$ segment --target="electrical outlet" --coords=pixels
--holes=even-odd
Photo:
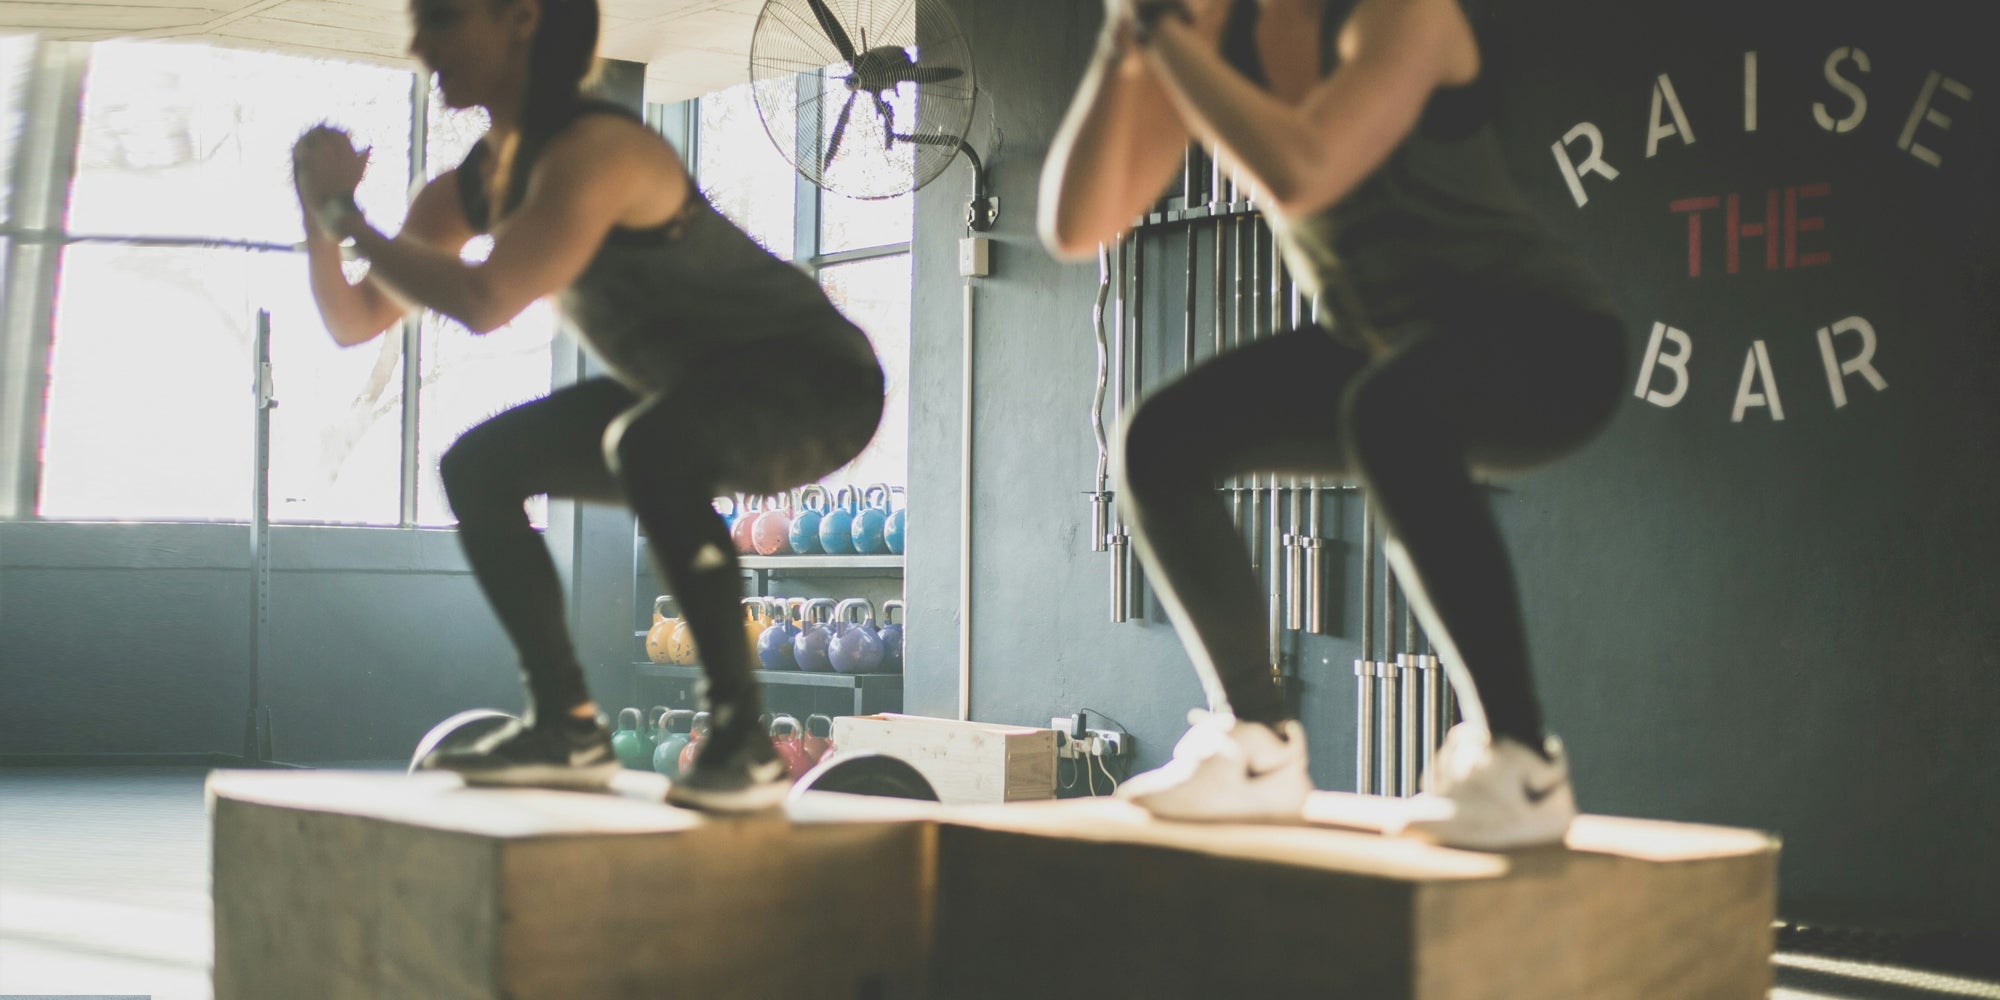
[[[1081,757],[1082,741],[1071,737],[1076,727],[1075,717],[1053,717],[1050,726],[1056,732],[1056,749],[1058,758],[1073,759]]]
[[[1094,756],[1105,757],[1117,757],[1127,752],[1126,742],[1128,734],[1115,730],[1087,729],[1087,745],[1089,753]]]

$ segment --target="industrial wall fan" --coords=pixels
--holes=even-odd
[[[983,166],[965,138],[972,121],[976,92],[970,47],[942,0],[767,0],[758,17],[751,42],[750,67],[754,98],[761,122],[781,154],[802,175],[821,188],[858,199],[892,198],[915,190],[935,179],[962,152],[974,167],[974,193],[967,211],[967,226],[980,232],[990,227],[998,208],[986,194]]]

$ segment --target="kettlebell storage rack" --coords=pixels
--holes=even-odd
[[[773,597],[773,581],[800,578],[838,580],[900,580],[904,574],[907,556],[899,554],[803,555],[737,555],[739,566],[746,579],[745,597]],[[903,673],[856,674],[757,669],[752,672],[761,684],[771,688],[810,689],[816,694],[842,690],[850,691],[852,715],[902,710]],[[703,678],[701,666],[659,663],[644,658],[647,629],[642,627],[633,630],[633,675],[631,704],[649,704],[655,699],[639,698],[640,687],[648,681],[682,684],[679,700],[689,700],[694,684]],[[648,570],[645,533],[635,527],[632,572],[634,610],[652,607],[652,593],[640,584]]]
[[[903,673],[851,674],[793,671],[760,670],[752,673],[762,685],[848,690],[852,692],[852,714],[863,715],[900,710],[903,690]],[[693,683],[702,679],[702,670],[700,666],[656,663],[644,661],[635,664],[639,676]]]

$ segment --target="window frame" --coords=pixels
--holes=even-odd
[[[8,203],[0,206],[0,304],[0,429],[0,484],[0,521],[86,521],[95,519],[42,517],[37,509],[43,472],[41,449],[46,419],[47,363],[51,352],[60,260],[68,245],[113,241],[168,247],[230,248],[243,251],[303,254],[303,246],[195,237],[115,237],[73,234],[66,229],[67,199],[76,173],[83,100],[91,55],[91,44],[36,37],[32,43]],[[429,530],[418,523],[420,398],[423,368],[421,317],[411,315],[400,324],[403,365],[402,444],[397,523],[367,528]],[[913,239],[823,254],[822,189],[794,170],[794,265],[820,282],[823,269],[849,263],[912,254]],[[648,104],[644,112],[648,123],[686,153],[698,184],[700,174],[699,97],[670,104]],[[428,178],[429,78],[413,72],[411,76],[410,184],[414,185]],[[552,385],[562,385],[580,374],[574,360],[564,357],[559,334],[550,357]],[[794,80],[803,97],[821,86],[817,74],[801,73]],[[253,481],[269,490],[269,466],[252,468]],[[343,523],[305,520],[286,524],[314,525]],[[228,518],[216,518],[215,523],[240,523]],[[164,523],[203,523],[203,519]]]

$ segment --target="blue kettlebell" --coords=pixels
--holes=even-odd
[[[822,549],[826,554],[835,555],[853,554],[854,550],[852,527],[857,511],[857,500],[853,486],[842,486],[834,493],[833,507],[822,516],[819,526],[819,537]]]
[[[690,738],[694,712],[689,710],[670,710],[660,723],[663,736],[653,753],[652,766],[654,771],[671,779],[680,778],[679,758]]]
[[[798,631],[790,622],[782,601],[770,598],[765,603],[768,609],[767,614],[772,623],[760,633],[757,645],[759,661],[766,670],[792,671],[799,669],[794,654],[794,642]]]
[[[884,661],[882,643],[875,629],[872,603],[863,598],[852,598],[839,603],[835,612],[838,631],[829,644],[829,659],[835,672],[846,674],[875,673]],[[851,615],[858,610],[862,616],[857,620]]]
[[[903,668],[903,618],[904,602],[900,600],[884,601],[882,609],[882,625],[878,633],[883,651],[883,657],[880,671],[887,673],[900,673]]]
[[[860,554],[877,555],[885,553],[887,549],[884,538],[884,525],[889,514],[890,488],[885,484],[878,484],[866,490],[865,505],[857,511],[851,524],[851,534],[854,551]]]
[[[823,551],[819,536],[820,523],[831,503],[824,487],[814,484],[799,489],[789,533],[792,548],[795,553],[805,555],[818,554]]]
[[[820,609],[831,609],[835,602],[829,599],[815,599],[807,602],[804,608],[805,622],[794,641],[794,656],[799,669],[810,672],[832,672],[833,668],[829,658],[829,645],[834,636],[827,623],[820,621]]]
[[[905,553],[905,523],[906,499],[903,506],[894,506],[893,497],[905,495],[904,487],[892,487],[892,509],[885,520],[883,527],[883,539],[888,552],[899,556]]]

